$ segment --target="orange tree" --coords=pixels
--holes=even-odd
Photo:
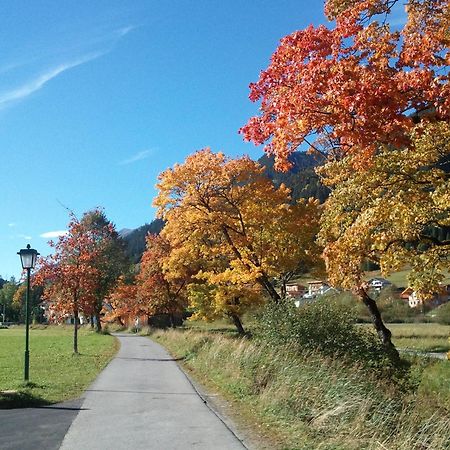
[[[148,234],[146,241],[146,250],[143,255],[141,261],[140,271],[137,277],[137,297],[146,306],[148,315],[166,314],[169,316],[171,325],[175,327],[175,315],[182,315],[187,305],[186,297],[187,273],[170,275],[163,268],[164,261],[169,257],[171,249],[170,243],[163,237],[158,235]]]
[[[108,298],[109,309],[108,316],[113,319],[117,319],[124,325],[122,318],[126,316],[137,317],[141,315],[152,316],[160,314],[167,314],[170,319],[171,325],[175,326],[175,315],[183,313],[187,305],[186,296],[186,289],[188,272],[184,270],[180,271],[179,264],[177,270],[171,270],[170,275],[163,267],[170,254],[171,248],[169,242],[161,236],[149,234],[146,239],[146,249],[141,260],[139,271],[133,280],[123,276],[119,280],[115,288]]]
[[[445,232],[449,226],[448,191],[448,146],[443,145],[450,116],[449,62],[450,22],[449,0],[410,0],[406,2],[405,24],[399,31],[388,25],[392,11],[399,0],[327,0],[325,7],[326,16],[335,22],[333,27],[310,27],[283,38],[268,67],[250,88],[252,101],[261,100],[261,114],[251,119],[241,130],[245,138],[257,144],[266,144],[265,150],[275,156],[277,167],[283,169],[289,168],[288,155],[304,143],[327,157],[329,162],[320,171],[334,191],[326,205],[321,240],[324,245],[328,274],[335,284],[353,288],[369,308],[376,329],[386,347],[392,349],[389,330],[383,324],[375,302],[368,296],[362,278],[361,262],[365,258],[381,261],[385,273],[410,261],[414,255],[412,283],[425,292],[430,291],[442,275],[443,260],[448,261],[448,241],[438,241],[432,238],[430,230],[437,227]]]
[[[147,314],[146,306],[140,303],[137,297],[137,287],[134,281],[124,276],[120,276],[113,290],[112,290],[107,298],[107,304],[104,308],[106,315],[109,320],[116,320],[123,326],[127,325],[124,321],[124,317],[137,317],[142,314]]]
[[[312,200],[291,204],[289,190],[283,186],[277,189],[270,180],[262,174],[263,168],[247,157],[228,159],[221,153],[214,153],[208,149],[203,149],[188,157],[185,162],[163,172],[159,177],[159,193],[154,203],[159,209],[159,213],[167,222],[162,234],[172,245],[172,255],[178,261],[185,261],[185,265],[193,264],[197,271],[196,280],[209,284],[208,290],[190,287],[191,293],[196,292],[196,306],[205,305],[215,298],[214,304],[198,310],[206,318],[220,314],[232,315],[233,320],[237,325],[240,315],[254,303],[254,285],[260,286],[274,302],[279,301],[280,297],[271,282],[271,278],[293,269],[306,254],[312,254],[316,249],[312,242],[318,217],[316,201]],[[237,293],[245,288],[248,295],[241,296]],[[299,238],[295,240],[291,235],[294,229]],[[304,242],[305,246],[295,245],[294,240],[297,244]]]

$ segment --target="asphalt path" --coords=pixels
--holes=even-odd
[[[64,437],[72,422],[75,418],[79,411],[82,403],[81,399],[49,406],[29,408],[0,410],[0,450],[34,450],[38,449],[53,450],[59,449]]]
[[[225,423],[205,402],[198,394],[193,385],[176,363],[162,347],[147,338],[125,334],[117,334],[122,346],[118,354],[85,393],[83,402],[61,445],[61,450],[98,450],[102,449],[117,450],[157,450],[200,449],[198,450],[233,450],[246,448],[243,444]],[[48,448],[43,445],[34,448]]]

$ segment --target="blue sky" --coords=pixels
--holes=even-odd
[[[257,159],[262,150],[243,142],[237,131],[258,108],[248,100],[248,83],[257,80],[260,70],[265,68],[280,38],[292,31],[323,22],[322,1],[298,0],[257,1],[217,0],[127,1],[104,0],[88,1],[18,1],[2,3],[0,34],[2,45],[0,64],[0,145],[2,160],[0,171],[0,275],[7,277],[20,274],[20,262],[16,252],[28,243],[45,255],[51,251],[46,243],[50,237],[65,229],[68,219],[66,207],[79,214],[100,205],[118,228],[134,228],[152,220],[156,214],[151,205],[158,173],[206,145],[230,155],[248,154]]]

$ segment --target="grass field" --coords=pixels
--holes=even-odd
[[[412,323],[408,324],[387,324],[393,335],[393,339],[394,343],[398,348],[419,350],[431,352],[446,352],[450,350],[450,343],[449,339],[450,333],[450,325],[442,325],[430,323]]]
[[[25,333],[25,327],[14,327],[7,329],[0,329],[0,408],[54,403],[78,397],[106,365],[117,351],[119,345],[113,336],[98,334],[85,327],[79,330],[79,355],[74,355],[72,351],[72,344],[73,328],[69,326],[38,326],[30,329],[30,382],[26,386],[23,381]]]

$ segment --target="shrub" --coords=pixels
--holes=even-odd
[[[424,320],[424,316],[420,308],[411,308],[408,303],[398,298],[386,298],[378,300],[377,302],[384,321],[392,323],[397,323],[422,321]]]
[[[256,337],[263,340],[272,345],[287,345],[299,352],[306,352],[317,351],[326,356],[339,356],[370,366],[379,366],[387,364],[387,357],[376,336],[370,331],[355,325],[355,317],[353,311],[333,301],[323,299],[318,301],[301,306],[297,309],[290,301],[284,301],[277,304],[272,303],[267,306],[259,318],[256,330]]]
[[[450,301],[446,303],[442,305],[441,305],[433,311],[433,320],[438,323],[446,325],[450,325]]]

